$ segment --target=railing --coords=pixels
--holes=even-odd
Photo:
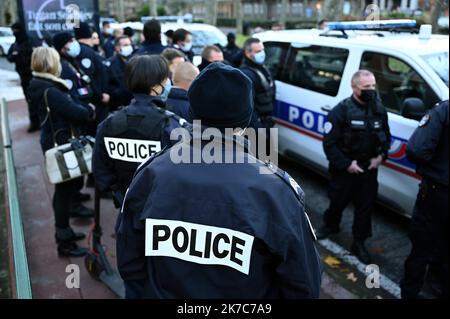
[[[31,285],[27,258],[22,219],[19,204],[16,176],[12,146],[12,142],[10,134],[7,105],[7,101],[3,98],[0,105],[1,123],[1,130],[3,141],[4,161],[6,170],[6,185],[11,235],[15,281],[15,285],[13,289],[15,297],[19,299],[32,299]]]

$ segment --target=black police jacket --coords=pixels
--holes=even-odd
[[[116,54],[108,60],[106,65],[108,74],[108,87],[107,91],[110,95],[110,100],[109,105],[111,112],[121,106],[125,106],[129,105],[132,99],[132,95],[127,88],[125,84],[125,78],[124,74],[126,62],[118,55]]]
[[[431,181],[448,187],[449,183],[449,169],[448,165],[449,161],[449,104],[447,100],[434,107],[421,121],[418,127],[409,140],[406,151],[407,157],[411,162],[417,164],[417,173],[426,179]]]
[[[68,88],[73,99],[78,103],[82,103],[86,105],[92,101],[93,95],[93,91],[91,85],[83,79],[83,74],[79,65],[77,61],[69,57],[61,56],[61,73],[60,77],[65,81]]]
[[[123,198],[135,171],[138,166],[149,157],[171,143],[170,134],[173,129],[182,126],[178,118],[169,116],[163,111],[164,104],[157,98],[141,94],[136,94],[131,104],[124,109],[116,112],[110,116],[100,124],[97,131],[93,162],[93,172],[100,191],[115,191],[117,198]]]
[[[353,96],[340,102],[328,115],[328,122],[324,125],[325,133],[323,141],[323,147],[331,168],[343,170],[350,166],[353,160],[357,160],[359,165],[365,170],[370,164],[370,159],[381,155],[383,159],[387,159],[390,147],[391,137],[388,121],[387,112],[379,99],[373,104],[362,105]]]
[[[10,47],[7,53],[7,57],[8,61],[15,64],[15,68],[21,79],[27,80],[31,80],[32,76],[31,63],[31,56],[33,51],[33,47],[41,46],[41,44],[25,35],[20,41],[16,40]]]
[[[244,158],[245,164],[198,163],[194,164],[183,163],[177,164],[176,155],[180,149],[185,149],[192,159],[194,149],[201,150],[211,144],[185,140],[155,156],[139,168],[127,193],[117,226],[117,246],[118,268],[123,279],[135,285],[139,283],[142,289],[142,296],[148,298],[315,298],[319,296],[321,281],[321,262],[314,243],[315,237],[305,212],[304,192],[286,173],[264,164],[248,154],[243,146],[237,142],[229,148],[220,141],[213,142],[215,147],[235,158]],[[271,170],[275,174],[261,174],[260,170]]]
[[[55,134],[55,138],[58,145],[67,143],[71,136],[71,129],[77,134],[77,128],[85,124],[94,119],[94,112],[92,108],[79,104],[75,103],[70,94],[68,89],[63,81],[49,75],[41,74],[36,74],[30,84],[29,94],[33,107],[37,108],[39,112],[39,116],[42,128],[40,141],[43,152],[54,147],[54,136],[53,136],[44,99],[44,94],[47,89],[47,98],[50,110],[50,114],[53,124]]]
[[[187,121],[191,122],[190,118],[189,110],[190,104],[188,98],[187,91],[180,88],[173,87],[170,92],[167,102],[167,106],[168,110],[187,120]]]
[[[144,41],[139,48],[135,51],[134,55],[157,55],[161,54],[164,49],[168,47],[162,45],[161,41],[156,41],[152,42]]]
[[[76,58],[81,69],[89,78],[90,82],[93,92],[93,96],[91,102],[97,105],[101,105],[102,98],[102,94],[107,92],[108,77],[107,76],[106,68],[103,62],[103,58],[98,54],[90,47],[86,44],[80,43],[81,50],[79,55]]]
[[[260,117],[271,116],[273,113],[273,104],[275,99],[275,95],[276,89],[275,84],[269,70],[263,65],[259,65],[245,57],[242,65],[240,68],[241,71],[250,78],[254,86],[254,107]]]

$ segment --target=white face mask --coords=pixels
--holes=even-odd
[[[185,52],[186,52],[190,51],[193,45],[193,43],[191,42],[187,42],[189,43],[184,43],[180,45],[180,48]]]
[[[81,48],[79,43],[77,42],[79,41],[72,41],[69,46],[67,53],[67,54],[73,58],[75,58],[80,54]]]
[[[120,51],[120,55],[124,57],[126,57],[130,56],[133,52],[133,47],[130,45],[126,45],[128,46],[121,47]]]

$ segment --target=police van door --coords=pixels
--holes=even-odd
[[[264,42],[267,58],[266,63],[276,80],[276,100],[274,108],[274,119],[279,129],[279,149],[280,153],[297,159],[321,172],[327,172],[328,162],[323,151],[322,141],[324,133],[324,126],[326,122],[327,111],[333,107],[342,99],[349,96],[349,90],[345,89],[344,73],[350,54],[349,49],[297,43]]]
[[[380,169],[379,180],[379,195],[382,200],[397,209],[401,213],[407,216],[411,215],[418,190],[420,178],[415,172],[415,166],[406,159],[406,144],[419,122],[409,119],[402,116],[403,101],[409,97],[416,97],[421,99],[428,108],[434,106],[440,99],[439,90],[436,86],[430,73],[420,67],[420,63],[400,54],[385,53],[372,51],[362,51],[360,68],[367,69],[374,73],[377,81],[377,88],[381,99],[388,112],[390,129],[392,137],[391,146],[388,159]]]

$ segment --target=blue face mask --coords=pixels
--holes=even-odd
[[[262,65],[265,61],[266,55],[264,50],[260,52],[256,54],[255,53],[254,59],[255,63]]]
[[[80,54],[81,48],[79,43],[77,42],[79,41],[72,41],[69,46],[67,53],[67,54],[73,58],[75,58]]]
[[[172,88],[172,85],[170,79],[168,79],[164,87],[163,91],[160,95],[161,100],[164,102],[166,102],[168,99],[168,97]]]

